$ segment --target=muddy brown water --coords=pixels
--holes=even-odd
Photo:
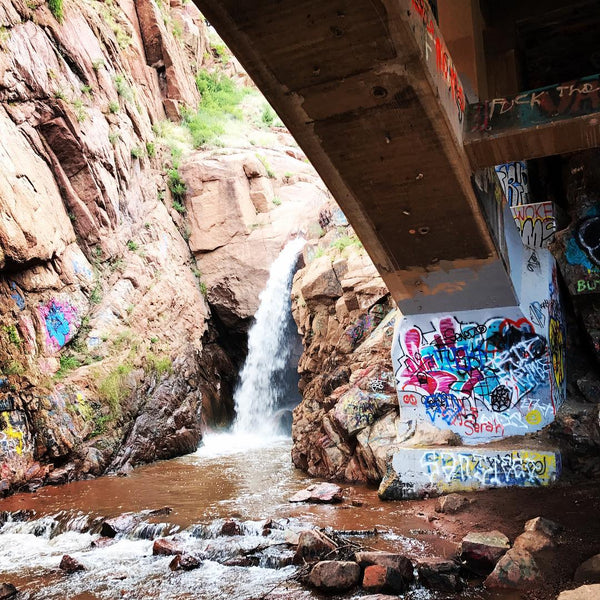
[[[585,511],[598,511],[600,503],[596,486],[551,490],[498,490],[472,496],[475,501],[465,513],[447,517],[434,513],[434,501],[382,503],[378,500],[375,488],[357,485],[344,486],[345,501],[338,505],[292,505],[286,500],[297,491],[315,482],[290,464],[290,440],[255,443],[226,435],[209,437],[206,447],[191,455],[138,468],[126,477],[108,477],[41,489],[33,494],[17,494],[0,501],[0,511],[36,510],[35,520],[23,523],[7,523],[0,531],[0,581],[11,581],[30,598],[70,598],[80,600],[119,598],[200,598],[204,599],[317,598],[294,581],[295,567],[275,568],[263,557],[271,551],[264,546],[284,541],[275,537],[269,543],[262,535],[262,526],[267,519],[275,519],[284,529],[299,530],[314,526],[329,527],[338,531],[364,532],[347,539],[369,547],[402,552],[413,558],[428,556],[454,557],[463,534],[470,530],[501,529],[513,540],[527,519],[546,510],[545,517],[561,517],[569,531],[557,552],[557,580],[527,595],[513,592],[490,593],[477,586],[457,595],[437,594],[415,588],[404,597],[418,599],[463,598],[504,600],[554,598],[556,590],[566,587],[577,563],[600,550],[600,531],[597,523],[576,530],[577,516],[586,520]],[[169,516],[147,517],[151,534],[135,532],[119,537],[115,544],[102,548],[91,547],[98,534],[98,519],[163,507],[173,508]],[[209,556],[201,568],[187,573],[169,571],[170,557],[152,557],[152,537],[171,533],[178,535],[186,550]],[[247,567],[222,565],[228,556],[261,550],[260,566]],[[87,570],[67,576],[56,568],[65,552],[76,557]],[[244,535],[226,539],[218,534],[222,521],[233,518],[244,524]]]

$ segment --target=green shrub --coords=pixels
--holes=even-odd
[[[18,347],[21,345],[21,340],[17,330],[16,326],[11,324],[12,325],[5,326],[4,329],[6,331],[9,341],[13,344]]]
[[[64,19],[63,4],[63,0],[48,0],[48,5],[51,12],[58,22],[61,23]]]
[[[338,249],[340,252],[349,246],[353,246],[362,247],[362,244],[358,238],[354,236],[343,235],[331,243],[330,247]]]
[[[205,110],[209,110],[230,113],[237,117],[241,117],[239,110],[237,110],[237,106],[244,95],[244,91],[238,88],[232,80],[223,74],[215,73],[211,73],[202,68],[196,75],[196,84],[202,98],[201,107]]]
[[[277,206],[281,205],[282,201],[281,200],[278,196],[274,196],[272,200],[272,203],[276,206]]]
[[[156,148],[154,142],[146,142],[146,152],[149,158],[153,158],[156,154]]]
[[[4,369],[4,373],[7,375],[17,375],[19,376],[25,374],[25,368],[22,363],[16,360],[11,360],[8,365]]]
[[[122,97],[124,100],[131,101],[133,100],[133,93],[131,88],[128,84],[126,78],[121,74],[117,74],[114,78],[115,89],[116,89],[118,95]]]
[[[266,171],[269,178],[275,178],[276,176],[269,163],[265,157],[257,153],[256,156],[264,166]]]
[[[90,302],[95,305],[100,304],[102,298],[102,294],[101,285],[98,283],[90,295]]]
[[[115,114],[119,112],[120,108],[120,107],[119,103],[114,101],[110,101],[108,105],[108,109],[110,113]]]
[[[139,246],[138,245],[135,241],[131,240],[129,240],[126,242],[127,248],[131,251],[135,251],[137,250]]]
[[[138,146],[134,146],[133,148],[132,146],[130,153],[131,153],[131,157],[135,159],[140,159],[144,154],[144,149]]]
[[[92,62],[92,67],[94,70],[95,71],[99,71],[101,67],[102,67],[106,64],[105,63],[104,59],[97,59]]]
[[[82,363],[75,357],[67,355],[64,355],[59,357],[60,366],[54,377],[57,379],[63,378],[68,372],[80,367]]]
[[[177,212],[181,214],[185,214],[186,210],[185,206],[176,200],[173,200],[172,205],[172,206]]]
[[[121,404],[128,396],[131,390],[126,384],[127,375],[132,371],[132,365],[125,363],[118,366],[106,375],[98,385],[98,391],[100,396],[108,405],[111,411],[113,417],[119,416],[121,412]]]
[[[147,373],[152,372],[156,373],[158,377],[162,376],[165,373],[172,374],[172,362],[169,356],[157,356],[150,351],[146,356],[146,362],[145,369]]]
[[[275,119],[275,113],[271,107],[267,104],[265,104],[262,111],[261,118],[262,123],[268,127],[272,126]]]
[[[180,174],[178,169],[174,168],[167,171],[167,184],[174,200],[172,201],[182,204],[184,198],[187,192],[187,187]]]

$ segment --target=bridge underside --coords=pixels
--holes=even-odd
[[[239,59],[286,124],[329,187],[363,243],[396,300],[405,312],[429,312],[441,304],[447,308],[478,308],[514,304],[514,293],[504,262],[499,258],[470,183],[471,172],[460,142],[465,96],[426,3],[409,0],[345,0],[333,3],[316,0],[290,0],[241,3],[236,0],[196,0],[200,8]]]

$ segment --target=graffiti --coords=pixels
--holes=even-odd
[[[561,324],[554,316],[550,316],[549,331],[550,349],[552,364],[554,380],[557,387],[561,388],[565,380],[565,338]]]
[[[458,77],[458,72],[452,61],[445,43],[441,36],[427,0],[412,0],[412,6],[421,25],[421,33],[423,40],[423,50],[426,61],[433,63],[429,59],[435,55],[435,67],[431,67],[434,72],[443,79],[443,87],[449,90],[452,99],[456,106],[458,121],[462,124],[466,103],[466,96],[462,85]]]
[[[541,303],[536,301],[531,303],[529,307],[530,318],[533,324],[540,328],[544,327],[546,323],[546,316],[544,310],[548,308],[549,304],[549,300],[545,300],[545,301]]]
[[[0,412],[4,412],[13,411],[14,409],[14,399],[10,396],[6,396],[8,397],[0,398]]]
[[[354,433],[370,425],[374,422],[377,412],[377,406],[375,400],[360,390],[354,389],[343,395],[338,402],[333,410],[333,415],[337,422],[350,434]]]
[[[24,298],[20,292],[19,292],[15,283],[11,281],[10,283],[11,293],[11,297],[14,301],[17,306],[21,311],[25,309],[25,302]]]
[[[421,464],[431,483],[465,488],[476,487],[533,486],[546,485],[556,478],[558,469],[556,456],[552,453],[521,450],[504,452],[484,451],[475,452],[451,451],[427,451],[423,453]]]
[[[582,280],[577,280],[577,293],[591,292],[595,292],[597,288],[600,283],[600,279]]]
[[[514,207],[522,205],[529,204],[529,198],[528,173],[527,164],[521,160],[517,162],[509,163],[495,166],[495,171],[498,177],[503,192],[509,206]]]
[[[593,216],[582,220],[578,224],[576,230],[576,239],[579,245],[593,264],[598,267],[600,264],[600,216]]]
[[[492,318],[483,323],[461,323],[452,317],[443,317],[425,333],[418,327],[412,327],[401,333],[398,339],[400,350],[398,358],[399,367],[396,373],[400,406],[419,412],[434,425],[448,428],[476,441],[478,437],[493,435],[505,435],[507,426],[527,429],[527,422],[522,418],[515,422],[509,416],[515,411],[523,418],[527,410],[519,403],[538,387],[548,386],[550,360],[547,339],[537,333],[532,322],[524,318],[514,321],[510,319]]]
[[[541,270],[541,265],[538,257],[536,252],[534,251],[533,251],[530,256],[527,262],[527,267],[528,271],[533,272],[540,272]]]
[[[470,105],[467,112],[467,122],[468,132],[486,132],[538,125],[564,119],[587,115],[600,110],[600,74],[555,86],[550,86],[522,93],[511,97],[499,98]]]
[[[23,432],[25,425],[24,419],[14,412],[5,411],[0,413],[0,448],[4,454],[14,453],[21,455],[24,449],[24,434]]]
[[[84,257],[74,257],[72,260],[72,264],[73,270],[76,275],[82,275],[85,279],[89,280],[93,280],[93,273],[89,265]]]
[[[393,377],[392,372],[382,371],[378,377],[370,380],[369,384],[369,388],[373,393],[382,392],[388,388],[392,383]]]
[[[46,330],[46,340],[47,346],[51,349],[57,350],[64,346],[73,336],[80,324],[80,320],[77,308],[67,302],[56,300],[52,300],[46,304],[39,307],[38,310]]]
[[[536,409],[530,411],[526,414],[525,419],[530,425],[537,425],[541,423],[542,421],[542,415],[540,411]]]
[[[519,229],[522,240],[525,245],[538,248],[545,247],[553,240],[556,229],[556,224],[554,215],[552,202],[543,202],[510,207],[514,219]]]
[[[356,321],[354,325],[346,329],[345,333],[351,340],[354,347],[355,347],[367,337],[379,324],[383,320],[385,311],[384,306],[377,304],[367,314],[362,316]]]

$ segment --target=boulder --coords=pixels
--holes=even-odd
[[[11,583],[3,582],[5,583],[0,583],[0,600],[8,600],[16,597],[18,592],[17,588]]]
[[[317,563],[310,572],[309,579],[309,583],[316,588],[328,592],[339,592],[348,590],[359,584],[361,569],[355,562],[347,561],[323,561]]]
[[[154,541],[153,546],[153,555],[157,555],[170,556],[179,554],[183,554],[183,550],[177,545],[175,541],[164,538],[159,538]]]
[[[561,525],[548,519],[541,517],[536,517],[526,522],[524,528],[525,531],[535,532],[539,532],[551,538],[557,535],[562,529]]]
[[[141,517],[133,513],[125,513],[113,518],[105,520],[102,524],[100,534],[105,537],[115,537],[120,534],[131,532],[140,521]]]
[[[399,572],[405,581],[410,582],[413,580],[413,564],[405,555],[388,552],[374,551],[355,552],[355,561],[363,568],[373,565],[377,565],[391,568]]]
[[[577,569],[575,573],[574,580],[576,584],[592,583],[596,584],[600,584],[600,554],[593,556],[581,564]]]
[[[301,289],[302,296],[309,305],[315,304],[315,300],[322,298],[337,298],[341,296],[343,292],[342,287],[332,267],[330,258],[326,255],[313,260],[308,267],[302,278]]]
[[[480,533],[476,532],[471,532],[463,538],[461,548],[461,559],[465,561],[470,569],[478,573],[485,574],[491,572],[499,559],[509,550],[510,546],[509,540],[505,535],[498,531]]]
[[[462,583],[459,577],[459,565],[454,561],[442,558],[433,558],[422,560],[417,566],[419,582],[426,588],[446,592],[450,592],[459,591],[462,587]]]
[[[291,497],[288,501],[293,503],[298,502],[323,503],[337,503],[343,501],[342,488],[334,483],[324,483],[316,484],[312,485],[305,489],[298,492]]]
[[[369,565],[364,571],[362,586],[367,592],[376,592],[400,594],[406,590],[408,583],[401,573],[395,569],[381,565]]]
[[[316,562],[325,557],[332,554],[337,548],[336,544],[321,532],[317,530],[308,530],[300,532],[298,545],[294,559],[294,564],[301,564],[305,562]]]
[[[531,553],[521,548],[512,548],[505,553],[499,560],[491,574],[485,579],[485,586],[489,588],[516,588],[520,589],[530,587],[538,581],[541,575],[538,567]]]
[[[117,542],[116,541],[115,539],[110,537],[101,537],[91,542],[91,546],[95,548],[103,548],[111,545]]]
[[[555,543],[551,538],[540,531],[525,531],[516,538],[513,545],[514,548],[519,548],[533,554],[536,554],[546,549],[555,547]]]
[[[557,600],[597,600],[600,596],[600,584],[595,584],[593,585],[585,585],[573,590],[565,591],[561,592]]]
[[[69,555],[65,554],[62,558],[58,568],[67,573],[72,573],[85,570],[85,568],[80,562]]]
[[[470,504],[469,499],[464,496],[453,493],[445,496],[441,496],[437,501],[435,510],[440,513],[453,514],[462,510]]]
[[[170,563],[169,568],[174,571],[175,570],[182,570],[186,571],[191,570],[198,568],[202,565],[202,561],[197,557],[190,554],[185,553],[181,554],[176,554]]]
[[[233,520],[229,520],[224,522],[222,526],[220,531],[220,535],[225,536],[237,536],[243,534],[239,523]]]

